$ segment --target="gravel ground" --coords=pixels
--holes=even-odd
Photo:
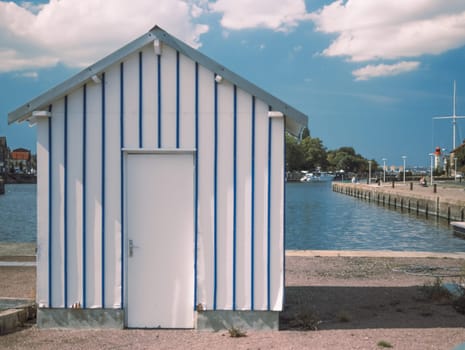
[[[0,337],[0,349],[206,349],[382,349],[390,346],[395,349],[452,349],[465,342],[465,316],[454,309],[453,300],[442,293],[438,293],[437,283],[460,282],[465,274],[465,260],[445,258],[406,258],[321,256],[291,257],[286,258],[286,304],[280,320],[281,331],[265,332],[247,331],[244,337],[231,338],[228,331],[215,332],[188,330],[49,330],[37,329],[33,323],[13,333]],[[35,285],[35,267],[0,267],[0,297],[30,297]]]

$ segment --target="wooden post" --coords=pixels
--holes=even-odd
[[[437,184],[433,184],[433,192],[436,193],[437,193]]]
[[[0,195],[5,193],[4,182],[4,181],[1,177],[0,179]]]
[[[413,182],[410,182],[410,189],[412,192],[413,188]]]

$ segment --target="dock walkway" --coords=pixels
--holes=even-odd
[[[423,213],[427,216],[432,215],[452,221],[465,221],[465,187],[447,183],[437,183],[424,187],[417,183],[406,182],[405,184],[401,182],[378,184],[347,183],[333,182],[332,187],[333,191],[369,201],[373,201],[381,205]]]

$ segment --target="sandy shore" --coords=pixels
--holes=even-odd
[[[461,281],[465,275],[465,259],[460,256],[447,257],[401,253],[390,254],[335,252],[308,252],[304,254],[290,253],[286,261],[286,303],[280,319],[281,331],[267,332],[246,331],[246,337],[230,338],[228,331],[216,332],[188,330],[41,330],[32,325],[0,338],[0,349],[206,349],[379,349],[389,345],[396,349],[451,349],[465,342],[465,316],[454,310],[451,299],[443,296],[431,296],[438,277],[442,283]],[[35,267],[1,266],[0,271],[0,297],[31,297],[35,289]]]

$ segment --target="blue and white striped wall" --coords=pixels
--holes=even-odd
[[[206,310],[277,310],[282,310],[284,279],[284,118],[270,118],[268,104],[225,79],[217,83],[214,72],[164,44],[160,55],[155,55],[154,46],[150,44],[109,66],[98,76],[100,82],[89,81],[49,104],[50,117],[38,121],[38,278],[37,299],[40,306],[47,308],[69,308],[78,301],[83,308],[104,308],[117,309],[125,307],[125,277],[124,159],[124,149],[195,149],[195,229],[193,233],[195,252],[195,305],[201,304]]]

